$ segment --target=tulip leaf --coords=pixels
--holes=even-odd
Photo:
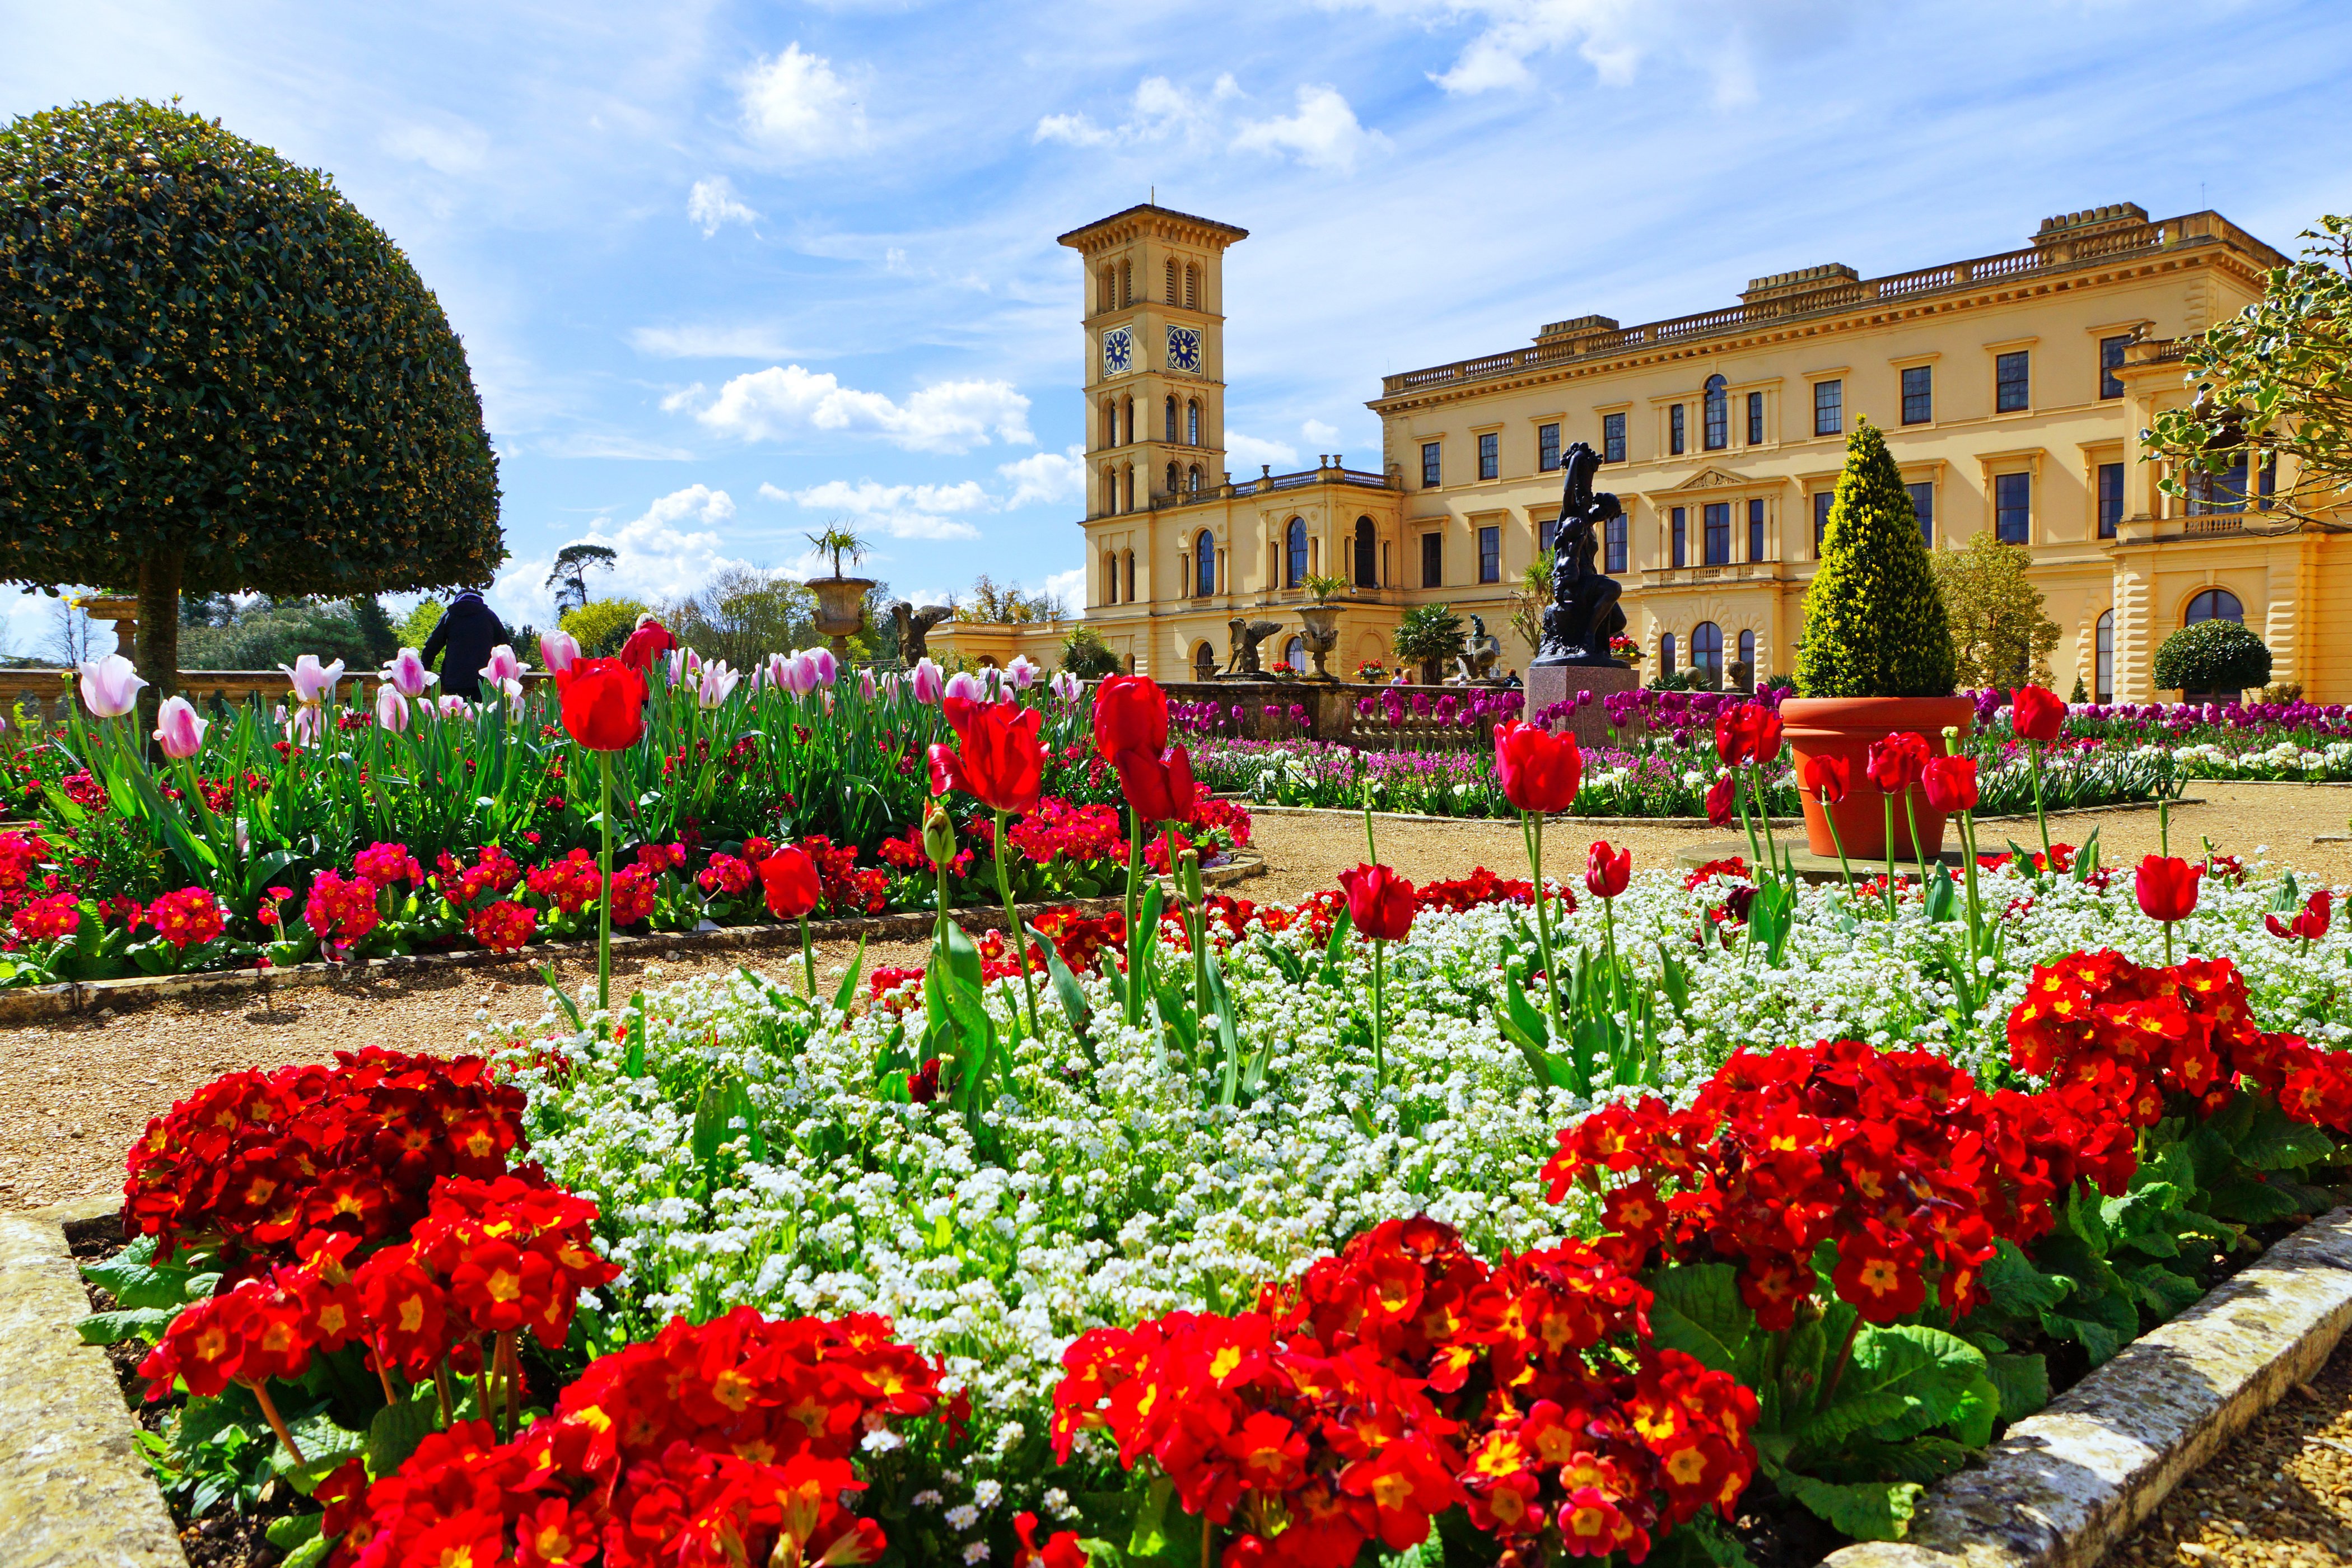
[[[74,1326],[83,1344],[110,1345],[134,1338],[152,1342],[160,1341],[172,1321],[178,1315],[178,1307],[139,1307],[89,1314],[76,1320]]]
[[[1027,934],[1038,942],[1044,953],[1051,984],[1074,1033],[1092,1062],[1093,1047],[1087,1032],[1091,1020],[1091,1010],[1082,988],[1053,942],[1031,924],[1025,927]]]
[[[1337,912],[1325,952],[1321,978],[1325,984],[1336,986],[1342,984],[1341,957],[1345,951],[1348,937],[1352,928],[1351,910],[1342,906]]]
[[[845,1016],[853,1005],[858,986],[863,975],[867,940],[866,935],[861,933],[857,948],[836,992],[834,1002],[834,1011]]]

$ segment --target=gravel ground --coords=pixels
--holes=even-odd
[[[241,1068],[327,1058],[334,1049],[367,1044],[446,1050],[485,1019],[537,1019],[544,993],[535,975],[520,967],[374,984],[287,990],[266,1005],[255,995],[172,1005],[0,1030],[0,1207],[37,1206],[110,1191],[121,1182],[121,1152],[152,1116],[217,1074]],[[2352,844],[2313,845],[2314,834],[2343,831],[2352,787],[2204,786],[2197,791],[2208,803],[2174,813],[2174,847],[2193,853],[2203,835],[2234,853],[2267,845],[2273,857],[2335,884],[2352,883]],[[1361,818],[1339,815],[1262,816],[1255,838],[1269,873],[1234,890],[1260,902],[1287,902],[1332,886],[1338,871],[1365,857]],[[1381,857],[1416,881],[1460,876],[1480,863],[1505,874],[1524,874],[1524,850],[1516,823],[1376,820]],[[1599,828],[1556,820],[1546,832],[1546,871],[1572,883],[1580,879],[1586,845],[1600,836],[1633,849],[1637,867],[1670,864],[1677,848],[1725,839],[1721,829],[1655,826]],[[2155,848],[2156,815],[2143,812],[2064,819],[2064,837],[2077,839],[2097,820],[2112,862]],[[727,972],[740,963],[789,977],[797,955],[783,947],[722,958],[679,957],[656,966],[668,978]],[[919,947],[898,943],[869,949],[868,963],[919,963]],[[846,943],[820,951],[821,972],[837,976],[852,953]],[[589,977],[575,963],[562,976],[575,990]]]
[[[2352,1563],[2352,1343],[2340,1348],[2317,1377],[2295,1389],[2171,1494],[2150,1519],[2106,1556],[2111,1568],[2339,1568]]]

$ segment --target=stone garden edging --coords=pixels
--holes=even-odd
[[[241,970],[120,978],[0,990],[0,1027],[114,1007],[145,1005],[180,996],[191,997],[404,979],[478,968],[541,965],[552,959],[594,954],[593,942],[539,943],[508,954],[478,948],[445,952],[388,955],[350,963],[312,963],[272,971]],[[616,936],[612,944],[614,956],[656,958],[734,949],[748,950],[798,945],[798,926],[779,921],[709,930]],[[810,922],[812,942],[856,940],[919,941],[931,935],[936,917],[920,911]],[[1264,857],[1245,853],[1226,865],[1202,869],[1203,886],[1218,889],[1267,874]],[[1121,908],[1120,896],[1017,905],[1024,921],[1055,908],[1072,907],[1089,916]],[[959,925],[972,931],[1000,930],[1005,921],[1001,906],[971,904],[953,910]]]
[[[0,1213],[0,1562],[16,1568],[186,1568],[186,1558],[152,1473],[135,1446],[137,1429],[106,1351],[82,1343],[72,1324],[89,1310],[70,1251],[67,1226],[110,1214],[119,1206],[115,1199],[100,1199],[38,1210]]]
[[[1905,1542],[1850,1546],[1826,1558],[1821,1568],[2087,1568],[2153,1511],[2172,1489],[2292,1387],[2316,1373],[2352,1324],[2352,1208],[2340,1208],[2306,1225],[2173,1319],[2135,1341],[2042,1411],[2018,1423],[1963,1471],[1930,1487]]]
[[[1706,818],[1695,816],[1581,816],[1571,814],[1551,814],[1546,821],[1603,827],[1712,827]],[[1292,807],[1256,804],[1243,795],[1230,796],[1247,805],[1252,816],[1330,816],[1360,818],[1365,815],[1359,807]],[[1511,824],[1515,817],[1446,816],[1425,813],[1371,812],[1376,820],[1432,823]],[[2051,809],[2046,814],[2051,819],[2109,812],[2154,811],[2160,803],[2151,799],[2097,805]],[[2034,815],[2026,813],[2000,816],[1978,816],[1979,824],[2033,822]],[[1769,827],[1794,829],[1804,826],[1802,817],[1769,818]],[[2176,807],[2208,804],[2200,797],[2185,797],[2170,802]]]

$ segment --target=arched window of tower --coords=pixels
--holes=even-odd
[[[1179,268],[1177,260],[1171,256],[1165,260],[1165,300],[1171,304],[1179,303]]]

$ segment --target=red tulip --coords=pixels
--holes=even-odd
[[[2012,695],[2011,723],[2013,732],[2021,741],[2051,742],[2060,739],[2067,718],[2067,706],[2053,692],[2045,689],[2031,685],[2019,688]]]
[[[758,868],[768,908],[780,920],[795,920],[809,914],[818,904],[822,893],[819,877],[814,858],[797,846],[786,846],[760,862]]]
[[[934,797],[942,796],[953,790],[964,789],[958,756],[953,747],[942,742],[934,742],[928,748],[927,758],[930,793]]]
[[[576,742],[590,750],[609,752],[627,750],[644,737],[646,687],[642,676],[615,658],[580,659],[556,676],[563,726]]]
[[[1932,753],[1925,736],[1914,732],[1890,733],[1885,740],[1870,744],[1866,758],[1866,773],[1874,784],[1887,795],[1900,794],[1917,783]]]
[[[1806,758],[1801,769],[1801,787],[1821,801],[1823,805],[1834,805],[1844,799],[1851,787],[1852,774],[1851,758],[1833,755],[1820,755]]]
[[[1710,825],[1726,826],[1734,819],[1736,802],[1736,776],[1727,771],[1708,790],[1705,798],[1705,806]]]
[[[1572,805],[1580,788],[1583,761],[1579,744],[1572,733],[1553,733],[1538,725],[1514,721],[1495,726],[1495,764],[1506,797],[1519,810],[1545,815],[1567,810]]]
[[[619,662],[630,669],[642,673],[649,668],[654,658],[673,649],[677,645],[672,634],[657,621],[648,621],[633,631],[621,648]]]
[[[1744,710],[1726,709],[1718,713],[1714,722],[1714,733],[1720,763],[1727,767],[1735,767],[1751,758],[1751,738],[1748,728],[1742,721]]]
[[[1167,748],[1170,724],[1167,697],[1151,678],[1123,675],[1108,678],[1098,684],[1094,698],[1093,726],[1097,752],[1105,761],[1115,763],[1120,752],[1136,752],[1156,758]]]
[[[1769,763],[1778,759],[1783,742],[1783,724],[1777,709],[1759,702],[1752,702],[1748,705],[1751,759],[1759,763]]]
[[[1936,811],[1951,814],[1974,811],[1979,797],[1976,762],[1972,757],[1946,755],[1930,758],[1923,770],[1922,782],[1928,804]]]
[[[1782,746],[1782,723],[1777,710],[1762,702],[1750,701],[1719,713],[1715,722],[1715,735],[1719,759],[1724,765],[1735,767],[1748,762],[1765,763],[1776,760]]]
[[[2184,919],[2196,909],[2203,867],[2173,857],[2146,856],[2136,874],[2136,894],[2140,907],[2148,917],[2167,924]]]
[[[1630,848],[1613,851],[1606,841],[1596,841],[1590,846],[1585,880],[1589,890],[1595,896],[1605,900],[1612,900],[1624,891],[1630,881],[1632,857]]]
[[[1198,796],[1186,749],[1180,745],[1170,750],[1164,757],[1138,751],[1120,752],[1112,758],[1126,799],[1142,822],[1189,822]]]
[[[2265,925],[2271,933],[2281,938],[2315,941],[2325,935],[2329,927],[2332,909],[2332,896],[2329,889],[2322,888],[2311,895],[2301,910],[2289,922],[2282,921],[2276,913],[2266,915]]]
[[[996,811],[1019,812],[1034,810],[1042,794],[1044,753],[1038,736],[1044,716],[1039,710],[1011,703],[979,703],[953,695],[944,700],[943,711],[959,740],[960,747],[943,760],[940,746],[932,747],[931,764],[935,791],[944,771],[949,786],[962,789]]]
[[[1360,865],[1353,869],[1340,872],[1339,879],[1346,895],[1353,928],[1370,940],[1402,940],[1409,934],[1417,908],[1413,885],[1386,866]]]

